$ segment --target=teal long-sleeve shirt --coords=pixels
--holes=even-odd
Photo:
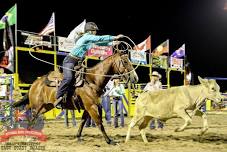
[[[105,35],[101,36],[95,35],[89,33],[85,33],[81,38],[77,40],[76,45],[70,52],[70,55],[74,55],[72,56],[83,58],[86,52],[86,51],[90,49],[94,43],[98,45],[110,44],[108,43],[114,40],[114,36],[109,35]]]

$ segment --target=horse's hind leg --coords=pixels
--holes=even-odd
[[[84,112],[82,116],[81,122],[79,128],[79,129],[76,136],[77,136],[78,141],[81,141],[81,137],[82,131],[87,119],[88,115],[89,115],[87,111],[85,109]]]
[[[34,115],[32,110],[32,114],[33,118],[32,117],[31,121],[29,121],[28,127],[30,127],[34,124],[36,120],[40,115],[46,113],[44,112],[50,111],[44,107],[47,105],[45,103],[43,104],[37,109],[35,109],[35,112]]]

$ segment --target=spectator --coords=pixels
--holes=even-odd
[[[149,84],[148,82],[144,89],[144,91],[154,91],[162,89],[162,84],[160,80],[162,76],[156,71],[154,71],[153,70],[150,80]],[[150,129],[155,129],[155,119],[152,119],[150,125]],[[159,120],[157,119],[158,124],[158,128],[162,129],[163,127],[163,123]]]
[[[91,118],[89,114],[86,121],[85,127],[96,127],[95,123]]]
[[[64,114],[65,127],[68,128],[69,127],[68,116],[68,109],[62,109],[61,113],[56,117],[56,119],[60,119]],[[72,118],[72,123],[75,128],[76,126],[75,114],[74,110],[70,110]]]
[[[108,126],[111,126],[111,106],[110,95],[109,95],[113,88],[113,82],[114,81],[110,80],[105,87],[105,88],[104,92],[105,91],[101,98],[102,98],[102,105],[105,112],[105,118]]]
[[[113,99],[114,113],[114,127],[117,128],[118,126],[118,115],[120,114],[121,123],[121,127],[124,127],[124,111],[123,113],[124,107],[122,97],[125,91],[124,86],[123,84],[120,84],[120,79],[114,79],[114,86],[110,94],[111,95]]]

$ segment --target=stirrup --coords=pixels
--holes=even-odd
[[[44,106],[44,108],[48,111],[54,108],[55,107],[53,103],[46,103]]]
[[[57,100],[56,102],[55,100],[54,107],[56,107],[63,99],[63,97],[59,97]]]
[[[67,101],[67,94],[64,94],[62,98],[63,98],[63,101],[61,102],[66,103]]]

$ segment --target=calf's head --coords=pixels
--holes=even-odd
[[[203,90],[203,94],[206,96],[204,97],[213,101],[218,104],[221,104],[224,98],[223,94],[222,96],[220,92],[220,88],[216,81],[213,79],[203,79],[199,76],[198,75],[199,82],[203,85],[204,89]]]

